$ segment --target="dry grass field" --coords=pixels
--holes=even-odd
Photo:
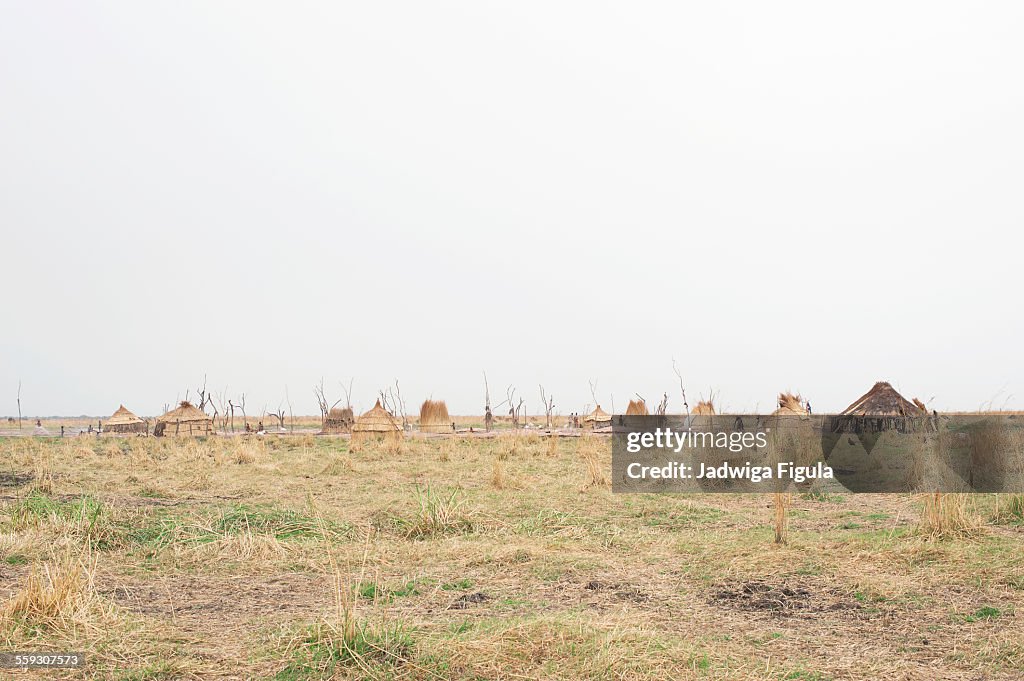
[[[908,496],[809,494],[788,497],[786,544],[774,544],[776,508],[770,495],[613,495],[606,483],[611,457],[607,439],[504,435],[491,439],[444,437],[359,445],[353,452],[347,439],[306,436],[217,437],[204,440],[95,437],[0,439],[0,645],[5,650],[84,651],[88,669],[14,674],[4,678],[217,679],[705,679],[824,681],[846,679],[1024,679],[1024,513],[1019,498],[978,496],[967,499],[955,532],[923,521],[924,499]]]

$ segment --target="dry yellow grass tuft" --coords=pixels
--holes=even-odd
[[[984,531],[981,520],[969,499],[969,495],[960,493],[946,494],[936,492],[923,495],[923,508],[917,530],[919,534],[931,539],[942,540],[975,536]]]
[[[33,628],[37,627],[63,634],[98,628],[110,615],[110,610],[102,605],[94,590],[93,577],[96,561],[87,555],[83,558],[72,556],[68,554],[45,563],[41,568],[35,567],[29,574],[25,584],[0,611],[0,629],[9,632],[18,625]]]
[[[491,486],[499,490],[507,488],[507,477],[505,471],[504,466],[500,457],[496,457],[493,462],[491,480]]]
[[[599,442],[594,438],[586,436],[579,438],[578,451],[586,466],[586,478],[583,487],[583,491],[593,488],[606,488],[611,486],[611,480],[606,471],[606,465],[601,455],[605,453]]]

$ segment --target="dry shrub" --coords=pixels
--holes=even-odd
[[[591,437],[586,436],[579,439],[578,451],[586,466],[586,480],[582,489],[584,491],[593,487],[605,488],[611,486],[611,480],[601,459],[602,447]]]
[[[980,519],[969,500],[969,494],[945,494],[936,492],[923,495],[923,508],[917,531],[921,535],[931,539],[947,539],[968,537],[978,534],[983,530]]]

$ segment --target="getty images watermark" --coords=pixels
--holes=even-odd
[[[712,416],[613,416],[613,490],[617,492],[766,492],[808,489],[814,486],[848,492],[1024,492],[1024,420],[1010,415],[893,417],[716,415]]]

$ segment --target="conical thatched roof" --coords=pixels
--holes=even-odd
[[[870,390],[855,401],[841,413],[841,415],[860,416],[920,416],[926,412],[902,396],[887,382],[879,381]]]
[[[807,411],[800,395],[795,395],[789,392],[781,392],[778,397],[778,408],[771,415],[807,415]]]
[[[428,432],[443,433],[452,431],[451,420],[445,402],[440,400],[435,401],[427,399],[421,406],[420,410],[419,427],[421,432]]]
[[[120,426],[127,426],[140,424],[144,424],[145,421],[130,411],[122,404],[104,424],[105,427]]]
[[[170,411],[158,418],[158,422],[173,423],[184,423],[208,420],[212,421],[211,417],[200,410],[187,401],[182,401],[178,407]]]
[[[612,416],[603,410],[599,404],[593,411],[584,418],[584,422],[605,423],[610,423]]]
[[[378,398],[374,407],[359,417],[356,421],[352,429],[353,433],[366,432],[388,433],[389,432],[400,432],[401,429],[396,419],[382,407]]]
[[[632,415],[650,415],[644,400],[639,399],[637,400],[630,400],[627,407],[626,414],[627,416]]]

